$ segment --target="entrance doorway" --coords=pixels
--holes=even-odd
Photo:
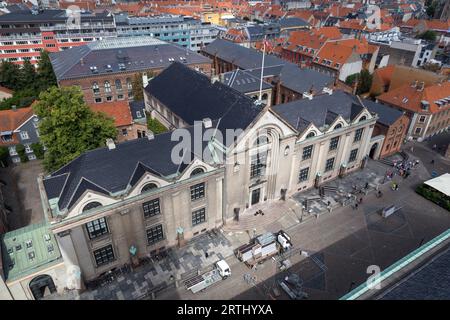
[[[33,279],[29,284],[30,289],[33,295],[36,300],[39,300],[48,295],[52,294],[56,292],[56,287],[54,283],[52,278],[48,275],[40,275]]]
[[[369,156],[372,159],[374,159],[374,157],[378,148],[378,142],[374,144],[373,144],[370,151]]]
[[[261,189],[259,188],[257,189],[256,189],[252,191],[251,200],[251,205],[253,205],[259,203],[260,199],[260,197]]]

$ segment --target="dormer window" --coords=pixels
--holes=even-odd
[[[312,138],[312,137],[316,136],[316,133],[312,131],[313,132],[308,133],[306,137],[306,139]]]
[[[82,212],[90,211],[91,210],[98,207],[102,206],[102,204],[100,202],[94,201],[89,203],[83,207]]]
[[[159,187],[154,183],[149,183],[145,185],[144,186],[141,190],[141,193],[144,193],[157,188]]]

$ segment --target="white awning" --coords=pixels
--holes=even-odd
[[[450,173],[446,173],[440,176],[429,180],[425,182],[425,184],[439,191],[447,196],[450,196]]]

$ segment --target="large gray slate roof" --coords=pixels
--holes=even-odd
[[[67,15],[65,10],[53,9],[49,9],[41,11],[37,14],[33,14],[31,10],[27,8],[28,9],[13,10],[9,13],[0,15],[0,23],[59,23],[67,21]],[[85,12],[80,14],[80,18],[82,22],[87,21],[91,21],[106,22],[113,23],[113,17],[106,12],[98,13]]]
[[[283,60],[271,55],[266,55],[264,63],[264,77],[278,77],[284,87],[299,93],[307,92],[313,87],[318,93],[325,87],[329,86],[334,82],[333,78],[325,74],[309,69],[301,69],[295,64]],[[262,57],[262,53],[253,49],[246,48],[237,44],[221,39],[216,39],[202,50],[212,55],[216,55],[221,59],[232,63],[245,70],[247,74],[259,79],[261,74]]]
[[[213,56],[217,55],[217,57],[223,60],[227,61],[232,62],[237,66],[242,69],[247,69],[260,68],[262,63],[262,53],[258,51],[244,47],[229,41],[221,39],[216,39],[201,50]],[[276,57],[272,55],[265,55],[265,67],[288,64],[288,62]]]
[[[364,108],[359,102],[356,97],[341,91],[335,91],[332,95],[326,94],[315,96],[312,100],[306,99],[297,100],[289,103],[273,106],[272,109],[279,115],[300,132],[306,129],[311,123],[319,128],[325,125],[329,125],[340,115],[348,121],[354,119]]]
[[[236,69],[236,70],[223,74],[223,78],[221,79],[222,83],[223,83],[238,91],[242,93],[246,93],[259,91],[260,87],[260,77],[255,76],[252,74],[240,69]],[[263,80],[262,87],[262,91],[274,87]]]
[[[366,107],[369,111],[377,114],[379,118],[378,118],[377,122],[386,126],[389,126],[396,122],[403,114],[403,112],[380,103],[377,103],[373,101],[365,99],[363,102]]]
[[[145,88],[146,91],[157,99],[164,105],[186,122],[191,125],[196,121],[200,121],[205,118],[209,118],[213,120],[220,120],[219,129],[245,129],[256,117],[261,112],[261,107],[256,106],[252,99],[237,91],[218,81],[212,83],[208,77],[192,69],[181,63],[176,62],[159,74],[157,77],[153,78]]]
[[[82,78],[100,74],[115,73],[134,71],[142,71],[150,69],[164,68],[170,65],[174,61],[181,61],[187,65],[209,63],[210,59],[181,47],[174,44],[169,43],[147,36],[141,36],[137,37],[128,37],[110,38],[50,54],[51,62],[55,73],[58,80]],[[90,68],[95,66],[98,69],[96,74]],[[125,69],[121,70],[119,63],[124,63]]]
[[[146,138],[133,140],[117,144],[115,149],[111,150],[105,147],[86,152],[68,164],[44,179],[44,185],[48,199],[58,198],[58,205],[60,210],[70,208],[80,197],[88,189],[107,195],[117,194],[127,189],[129,185],[133,185],[147,172],[170,180],[174,176],[178,176],[189,164],[178,164],[173,162],[171,158],[171,151],[180,141],[171,141],[171,132],[155,135],[153,141]],[[187,151],[186,155],[192,155],[190,150],[194,150],[191,146]],[[192,125],[188,130],[194,130]],[[196,124],[203,128],[202,124]],[[204,141],[203,150],[206,145]]]

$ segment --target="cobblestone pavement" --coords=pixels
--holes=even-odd
[[[207,232],[195,238],[182,248],[172,248],[167,250],[167,257],[157,262],[146,264],[135,269],[129,273],[121,275],[113,282],[93,290],[85,291],[79,296],[72,297],[73,299],[90,300],[130,300],[141,299],[149,296],[152,292],[156,292],[171,286],[175,285],[175,279],[194,273],[198,270],[204,269],[210,266],[217,261],[233,254],[231,244],[223,234],[219,232]],[[205,257],[205,251],[208,251],[208,258]]]

